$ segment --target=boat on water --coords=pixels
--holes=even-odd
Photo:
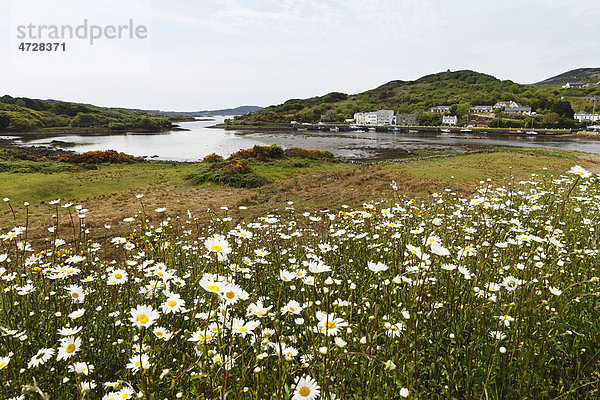
[[[509,131],[509,134],[521,134],[524,132],[520,130],[515,130],[517,131]]]
[[[401,128],[396,127],[394,128],[388,128],[388,132],[395,133],[401,133]]]
[[[468,133],[472,132],[472,129],[468,128],[464,128],[459,131],[462,133]]]
[[[538,133],[534,131],[529,131],[525,133],[528,135],[537,135]]]
[[[413,129],[409,129],[409,131],[407,132],[412,133],[418,133],[418,130]]]
[[[444,128],[439,131],[443,134],[449,134],[451,132],[450,129],[446,128]]]

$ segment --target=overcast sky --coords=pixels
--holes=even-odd
[[[597,0],[492,0],[477,2],[470,0],[250,0],[169,0],[77,0],[0,0],[2,7],[0,18],[0,93],[46,99],[51,98],[109,106],[186,111],[252,105],[278,104],[290,98],[304,98],[336,91],[355,93],[370,89],[394,79],[412,80],[428,74],[448,70],[470,69],[522,83],[533,83],[575,68],[600,66],[600,41],[598,34],[600,7]],[[17,38],[18,25],[82,25],[85,18],[89,25],[102,26],[132,24],[148,27],[147,39],[99,39],[92,45],[85,39],[50,40],[66,43],[66,52],[24,52],[18,50],[19,43],[41,41]]]

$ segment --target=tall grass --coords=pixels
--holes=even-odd
[[[0,308],[0,393],[5,397],[27,396],[50,399],[127,399],[137,395],[149,399],[304,399],[387,399],[403,397],[426,399],[590,399],[598,397],[600,340],[598,258],[599,179],[583,170],[574,168],[575,176],[538,177],[497,188],[484,182],[472,198],[461,198],[449,190],[433,194],[430,201],[420,202],[398,195],[396,201],[364,204],[363,209],[296,211],[294,204],[274,214],[233,226],[225,206],[208,226],[200,224],[193,216],[169,216],[167,203],[149,210],[140,195],[140,213],[123,221],[124,227],[106,227],[106,232],[90,232],[86,224],[87,209],[54,202],[47,232],[27,231],[28,206],[14,208],[6,198],[14,222],[0,238]]]

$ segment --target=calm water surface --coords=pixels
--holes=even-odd
[[[227,156],[236,151],[256,145],[278,144],[284,147],[298,147],[331,151],[335,156],[346,159],[374,159],[398,156],[407,152],[432,151],[463,151],[496,146],[507,146],[548,148],[579,151],[600,154],[600,141],[577,138],[553,138],[538,136],[491,137],[486,140],[469,140],[452,138],[442,135],[420,133],[416,134],[400,134],[369,132],[296,132],[292,131],[270,132],[239,132],[207,127],[222,122],[223,118],[218,117],[213,121],[199,121],[178,123],[182,127],[190,130],[146,134],[134,133],[111,135],[67,135],[24,141],[25,145],[47,145],[81,152],[95,150],[115,150],[137,156],[153,157],[164,160],[185,161],[196,161],[211,153]]]

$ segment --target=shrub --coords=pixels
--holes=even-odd
[[[93,113],[79,113],[71,122],[71,127],[85,127],[100,126],[108,124],[107,118],[99,114]]]
[[[75,153],[57,158],[59,162],[77,163],[89,164],[108,163],[130,163],[143,161],[144,159],[112,150],[107,151],[91,151],[83,153]]]
[[[333,160],[334,158],[333,154],[329,151],[311,150],[304,149],[300,148],[289,148],[284,151],[285,157],[294,158],[304,158],[316,160],[321,159]]]
[[[243,149],[230,155],[229,159],[255,159],[261,161],[270,161],[274,159],[280,159],[294,157],[294,158],[325,159],[332,160],[334,157],[332,153],[327,151],[313,150],[308,150],[300,148],[296,148],[284,149],[278,145],[274,144],[270,146],[255,146],[251,149]]]
[[[187,178],[198,184],[209,182],[220,184],[225,184],[232,187],[241,188],[253,188],[261,186],[269,182],[266,178],[255,173],[245,161],[239,160],[228,160],[220,162],[216,162],[201,165],[198,171],[189,175]]]
[[[215,153],[213,153],[208,155],[203,158],[202,162],[207,163],[212,163],[221,162],[223,161],[223,157],[222,156]]]
[[[271,158],[280,159],[284,157],[284,149],[280,146],[276,144],[272,144],[269,148],[269,153]]]

